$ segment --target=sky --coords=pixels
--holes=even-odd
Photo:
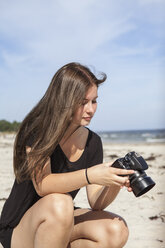
[[[0,119],[5,119],[9,121],[21,121],[44,94],[55,72],[63,65],[70,62],[79,62],[89,67],[98,77],[101,72],[107,73],[107,81],[99,88],[98,109],[90,125],[91,130],[100,131],[132,130],[165,128],[165,30],[165,0],[85,0],[81,1],[75,0],[30,0],[26,1],[18,0],[0,0]]]

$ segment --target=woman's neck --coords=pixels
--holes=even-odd
[[[89,131],[85,128],[83,126],[79,126],[79,127],[72,129],[68,129],[65,135],[59,144],[63,152],[68,159],[69,161],[74,162],[78,160],[81,156],[83,154],[88,137],[88,135]]]
[[[64,145],[67,140],[76,132],[78,131],[78,129],[82,126],[78,126],[74,124],[71,124],[68,128],[64,134],[64,135],[61,140],[60,143],[60,145]]]

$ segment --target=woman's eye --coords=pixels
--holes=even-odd
[[[85,99],[82,103],[83,106],[87,104],[87,103],[91,101],[86,100]],[[92,100],[92,104],[96,104],[97,102],[97,100]]]
[[[86,103],[87,105],[87,101],[83,101],[82,103],[83,107]]]

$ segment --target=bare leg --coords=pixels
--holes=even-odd
[[[122,248],[125,244],[128,238],[128,229],[126,224],[124,220],[119,216],[115,215],[115,214],[104,211],[93,211],[85,209],[79,209],[75,210],[75,223],[74,230],[72,234],[72,238],[70,243],[70,247],[73,248],[101,248]]]
[[[11,245],[11,248],[53,248],[57,247],[60,248],[64,248],[68,245],[73,228],[73,204],[72,199],[69,195],[63,194],[51,194],[46,196],[41,199],[35,204],[27,211],[18,225],[14,230],[13,233]]]
[[[128,229],[124,220],[120,217],[114,214],[104,211],[93,211],[86,209],[78,209],[73,211],[73,205],[72,199],[69,195],[61,194],[51,194],[45,197],[44,197],[35,204],[27,211],[18,225],[14,230],[11,244],[11,248],[56,248],[54,247],[63,248],[109,248],[120,248],[124,246],[128,237]],[[75,218],[73,218],[73,212],[75,213]],[[75,219],[75,224],[74,226],[73,219]]]

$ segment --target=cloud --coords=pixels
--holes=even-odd
[[[164,4],[164,0],[138,0],[141,5],[145,5],[158,4]]]
[[[113,10],[116,9],[118,10],[119,6],[111,5],[108,4],[108,11],[106,11],[104,3],[100,4],[99,1],[82,1],[77,4],[77,2],[72,0],[73,1],[50,1],[46,2],[42,1],[27,1],[29,2],[16,1],[12,3],[7,1],[2,7],[3,10],[0,19],[1,25],[0,30],[2,37],[6,37],[11,43],[15,43],[15,46],[21,47],[20,52],[31,54],[33,60],[35,57],[39,59],[48,60],[59,59],[60,56],[73,57],[78,54],[82,55],[91,53],[101,46],[103,46],[105,42],[113,40],[135,28],[133,24],[129,23],[129,16],[125,15],[120,15],[120,10],[117,18],[114,18]],[[105,15],[102,14],[104,10]]]
[[[40,1],[42,0],[24,2],[16,0],[18,1],[11,2],[7,1],[2,4],[2,13],[0,20],[1,25],[0,30],[2,37],[7,37],[10,42],[19,49],[20,45],[20,52],[26,53],[31,55],[33,60],[35,58],[46,60],[54,60],[54,58],[58,59],[62,56],[70,57],[76,57],[77,54],[84,55],[91,54],[108,42],[112,42],[126,34],[128,34],[137,29],[137,23],[131,19],[135,16],[135,7],[128,1],[129,5],[121,1],[117,2],[113,1],[90,1],[82,1],[77,4],[76,0],[68,1]],[[135,6],[138,6],[138,1],[134,1]]]
[[[142,104],[149,110],[148,102],[151,107],[153,102],[162,103],[158,96],[152,96],[157,83],[159,89],[163,81],[164,53],[163,49],[164,39],[164,17],[163,19],[164,2],[157,0],[129,0],[125,1],[121,0],[116,1],[102,0],[85,0],[77,2],[77,0],[35,0],[24,1],[20,0],[11,1],[7,0],[0,3],[0,71],[2,92],[6,93],[1,97],[1,103],[6,105],[3,116],[6,110],[14,120],[16,115],[13,108],[18,109],[18,105],[21,105],[22,111],[18,118],[33,105],[45,89],[54,72],[63,64],[72,61],[79,61],[88,65],[94,65],[96,70],[105,71],[108,75],[109,85],[103,87],[102,114],[98,112],[104,121],[104,111],[106,107],[110,108],[110,104],[119,99],[119,106],[115,105],[114,109],[120,109],[121,102],[125,102],[125,107],[130,104],[129,95],[133,90],[139,93],[143,88],[144,96],[148,89],[149,84],[151,89],[148,96],[142,98]],[[8,99],[13,99],[12,110],[10,113],[11,104],[6,99],[5,94],[8,96]],[[136,102],[131,103],[131,107],[137,109]],[[128,102],[123,96],[128,95]],[[17,95],[17,101],[13,100]]]

